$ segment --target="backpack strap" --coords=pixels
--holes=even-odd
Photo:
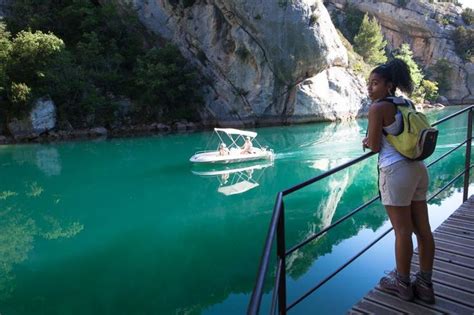
[[[396,97],[397,98],[399,99],[399,97],[391,96],[389,96],[379,100],[379,102],[384,101],[388,102],[392,104],[396,107],[397,112],[401,111],[397,108],[400,106],[411,108],[416,111],[416,110],[411,100],[404,98],[403,99],[403,103],[401,102],[395,102]],[[387,136],[389,135],[382,127],[382,131],[383,135]],[[403,129],[405,127],[402,127],[402,131]]]

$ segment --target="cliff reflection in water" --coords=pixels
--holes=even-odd
[[[0,163],[2,170],[0,181],[0,285],[2,313],[34,314],[40,302],[43,315],[65,312],[72,314],[110,313],[125,314],[137,313],[152,314],[243,314],[253,285],[277,192],[295,185],[362,154],[361,140],[365,134],[366,121],[362,120],[342,123],[326,123],[285,127],[262,128],[258,130],[262,143],[275,149],[276,157],[273,165],[257,163],[236,167],[228,165],[221,169],[203,170],[212,174],[193,174],[197,169],[188,164],[188,157],[208,142],[208,133],[200,133],[131,139],[116,139],[99,143],[81,142],[42,146],[0,147]],[[334,222],[377,194],[376,156],[351,167],[285,198],[286,241],[289,248]],[[387,219],[383,207],[376,203],[296,252],[289,258],[288,267],[289,282],[318,281],[310,271],[318,264],[318,269],[326,256],[335,257],[338,264],[359,250],[351,248],[340,255],[343,241],[357,238],[362,231],[370,230],[378,232]],[[432,192],[440,187],[464,167],[462,150],[430,169]],[[440,145],[435,155],[441,155],[465,137],[464,119],[441,126]],[[436,203],[453,193],[454,188],[437,197]],[[266,282],[267,293],[274,282],[271,275]],[[337,268],[331,263],[326,269]],[[49,154],[37,153],[46,149]]]

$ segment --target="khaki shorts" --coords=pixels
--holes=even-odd
[[[380,167],[379,182],[379,188],[381,196],[381,201],[383,205],[390,206],[409,206],[412,201],[419,201],[426,200],[429,180],[427,169],[424,163],[420,161],[401,160],[391,165],[381,168]]]

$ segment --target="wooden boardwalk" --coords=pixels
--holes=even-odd
[[[350,310],[348,314],[470,314],[474,314],[474,194],[463,204],[446,220],[434,232],[436,247],[433,276],[433,280],[436,298],[436,303],[432,306],[417,299],[413,302],[406,302],[394,296],[381,291],[377,287],[372,290]],[[419,269],[416,249],[412,261],[412,270]]]

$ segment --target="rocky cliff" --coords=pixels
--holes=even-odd
[[[407,1],[403,7],[398,0],[380,0],[375,3],[371,0],[327,0],[329,10],[339,10],[344,11],[348,4],[353,5],[362,11],[376,17],[382,26],[382,30],[392,49],[398,49],[403,42],[409,44],[417,61],[427,69],[441,59],[447,59],[452,68],[449,79],[451,87],[446,96],[452,104],[474,104],[474,64],[464,61],[456,54],[452,35],[456,26],[463,24],[461,17],[462,8],[451,3],[439,3],[431,4],[427,1],[413,0]]]
[[[347,68],[347,54],[332,23],[327,10],[320,0],[269,0],[263,1],[237,0],[132,0],[143,23],[156,34],[175,43],[187,59],[193,61],[205,78],[205,93],[206,111],[202,114],[205,121],[216,121],[224,125],[295,122],[339,119],[357,115],[366,97],[363,79],[354,75]]]

